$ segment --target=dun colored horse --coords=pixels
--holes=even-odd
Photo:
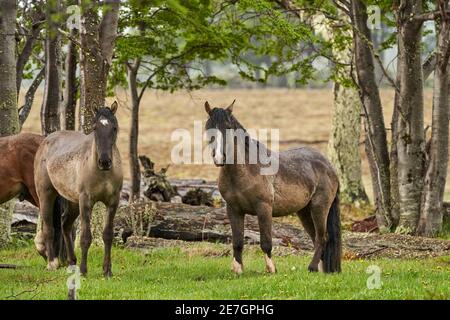
[[[115,114],[118,102],[114,102],[110,108],[102,107],[95,111],[94,126],[93,132],[87,135],[73,131],[59,131],[51,134],[44,140],[36,154],[35,165],[35,177],[37,193],[41,204],[40,212],[42,223],[42,234],[36,236],[35,243],[39,252],[46,255],[48,263],[48,269],[56,269],[60,264],[55,254],[52,240],[54,233],[52,222],[53,216],[53,204],[58,194],[69,201],[71,209],[63,216],[62,227],[68,258],[69,265],[76,265],[76,258],[71,233],[74,221],[80,215],[81,225],[80,244],[82,253],[80,270],[83,275],[87,275],[87,261],[88,251],[92,241],[90,223],[92,208],[99,201],[104,203],[107,208],[107,212],[103,234],[104,252],[103,272],[106,278],[112,276],[111,265],[111,250],[113,238],[113,221],[118,206],[123,180],[120,155],[116,144],[118,129],[118,124]],[[73,209],[79,206],[79,211]]]
[[[21,134],[0,138],[0,203],[6,202],[18,196],[21,201],[26,200],[39,208],[39,200],[37,196],[35,186],[33,165],[36,152],[44,138],[39,135],[27,133],[21,133]]]
[[[207,101],[204,107],[209,116],[206,125],[207,132],[218,132],[211,137],[212,154],[215,164],[221,167],[219,179],[219,189],[227,204],[227,212],[232,228],[233,257],[232,270],[239,274],[243,272],[242,254],[244,241],[244,214],[257,215],[260,231],[260,243],[265,256],[267,272],[274,273],[276,269],[271,257],[272,245],[272,217],[284,216],[293,213],[297,214],[314,244],[314,254],[308,269],[315,272],[323,268],[323,272],[341,272],[341,242],[338,192],[339,186],[337,174],[327,159],[317,151],[309,148],[299,148],[278,153],[269,150],[261,143],[250,138],[244,128],[232,114],[233,104],[226,108],[212,108]],[[261,168],[265,166],[258,161],[250,162],[248,152],[252,150],[265,150],[267,154],[276,155],[278,159],[278,171],[271,175],[261,175]],[[231,130],[243,134],[245,143],[238,144],[239,133],[231,136],[226,134]],[[244,163],[237,163],[235,155],[245,153]],[[230,143],[234,151],[232,155],[228,154]]]

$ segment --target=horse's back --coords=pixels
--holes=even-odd
[[[322,171],[332,176],[336,175],[337,176],[332,164],[321,152],[315,149],[308,147],[298,147],[300,148],[291,149],[280,153],[280,164],[282,163],[287,164],[287,167],[292,170],[309,170]]]
[[[82,149],[88,147],[87,140],[87,136],[81,132],[73,131],[63,131],[65,130],[55,132],[46,137],[43,144],[47,150],[51,155],[58,156],[70,153],[78,152]]]
[[[315,195],[321,192],[327,193],[335,193],[338,183],[337,175],[332,165],[325,156],[315,149],[304,147],[285,151],[280,153],[279,169],[274,181],[275,196],[274,207],[274,215],[282,215],[286,213],[293,213],[301,209],[307,205]]]

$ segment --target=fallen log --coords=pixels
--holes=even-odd
[[[170,239],[165,241],[176,246],[181,242],[204,241],[226,243],[231,243],[231,230],[225,208],[218,208],[203,206],[194,206],[178,203],[164,203],[146,202],[132,206],[122,202],[121,206],[115,220],[115,233],[117,241],[128,244],[128,238],[146,238],[145,242],[159,238]],[[393,258],[423,258],[450,255],[450,241],[393,234],[359,233],[343,231],[343,242],[344,258],[351,259],[384,257]],[[313,247],[311,240],[300,226],[294,222],[285,219],[273,218],[273,241],[274,247],[279,246],[291,249],[311,251]],[[16,212],[14,222],[16,228],[22,223],[35,224],[37,220],[37,210],[30,205],[16,206]],[[259,228],[257,218],[248,214],[245,219],[245,244],[259,244]],[[101,245],[101,227],[99,231],[92,230],[100,240]]]
[[[147,236],[174,240],[195,241],[203,241],[227,243],[231,243],[231,230],[225,208],[216,208],[204,206],[192,206],[184,204],[172,203],[164,203],[153,203],[154,214],[152,220],[146,233]],[[307,234],[302,229],[289,224],[275,221],[273,224],[273,244],[277,245],[290,246],[305,250],[312,250],[313,245]],[[254,244],[259,244],[259,225],[256,217],[247,215],[245,219],[245,228],[244,237],[245,243]],[[121,211],[116,220],[116,226],[126,227],[128,231],[130,226],[126,226],[129,214]]]

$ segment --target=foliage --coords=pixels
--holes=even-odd
[[[313,19],[307,17],[315,10],[328,11],[332,13],[335,9],[332,5],[320,6],[314,1],[307,1],[306,18],[301,20],[294,13],[281,9],[275,1],[261,0],[227,1],[222,0],[158,1],[147,0],[141,1],[128,1],[122,8],[120,19],[120,36],[116,43],[116,53],[110,85],[110,92],[115,85],[127,86],[126,65],[137,61],[141,63],[138,79],[141,87],[173,91],[181,88],[196,89],[211,83],[225,85],[225,80],[206,73],[203,66],[205,62],[212,61],[234,64],[242,78],[252,81],[267,82],[270,76],[279,76],[290,73],[298,74],[297,82],[304,84],[315,77],[314,61],[321,57],[328,56],[332,45],[338,43],[341,39],[337,39],[332,43],[327,41],[318,33],[314,31]],[[269,64],[264,66],[260,62],[260,57],[268,57]]]

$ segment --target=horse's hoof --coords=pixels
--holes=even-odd
[[[77,264],[77,260],[75,259],[73,260],[69,260],[68,263],[69,266],[76,266]]]
[[[277,271],[275,265],[272,260],[272,259],[265,255],[266,269],[267,272],[270,273],[276,273]]]
[[[232,264],[232,271],[237,274],[239,275],[243,273],[243,265],[237,262],[236,259],[233,259]]]
[[[35,241],[35,246],[39,254],[46,260],[47,260],[46,249],[45,245],[41,240],[40,242],[40,237],[36,236]]]
[[[112,271],[108,271],[104,272],[104,277],[107,278],[112,278],[113,274],[112,275]]]
[[[318,266],[314,265],[309,265],[308,270],[310,272],[317,272],[319,271]]]
[[[59,267],[59,263],[58,258],[54,258],[53,260],[48,262],[47,269],[51,271],[53,270],[57,270]]]

